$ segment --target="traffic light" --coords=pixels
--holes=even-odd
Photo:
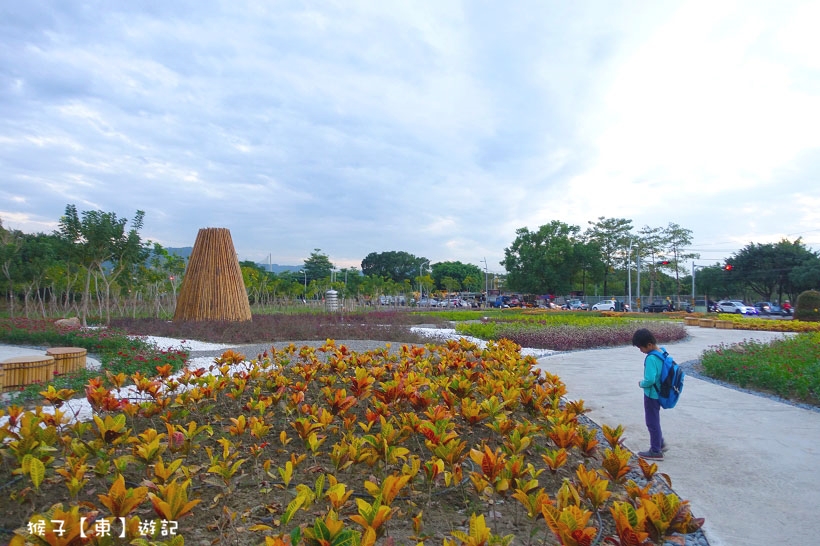
[[[657,262],[657,265],[668,265],[671,263],[667,260],[665,260]]]
[[[726,271],[732,271],[733,269],[733,265],[731,264],[725,264],[722,269]]]

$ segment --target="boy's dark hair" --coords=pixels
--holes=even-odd
[[[632,341],[632,345],[638,347],[646,347],[651,344],[657,344],[657,341],[654,335],[646,328],[642,328],[637,330],[633,335]]]

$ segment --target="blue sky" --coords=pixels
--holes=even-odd
[[[146,211],[143,236],[167,247],[192,246],[200,227],[229,227],[240,259],[298,265],[317,247],[338,267],[358,266],[367,253],[400,250],[437,261],[457,260],[496,272],[518,229],[558,220],[585,228],[600,216],[632,219],[636,229],[676,223],[693,231],[700,264],[717,262],[749,243],[800,238],[820,251],[820,32],[820,2],[263,2],[52,2],[11,0],[0,4],[0,218],[5,226],[29,232],[53,231],[67,204],[132,218],[137,209]]]

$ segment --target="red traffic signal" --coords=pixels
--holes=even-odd
[[[733,269],[733,265],[731,264],[727,264],[723,266],[723,269],[727,271],[732,271]]]
[[[667,260],[663,260],[665,261],[661,261],[657,262],[657,265],[668,265],[671,263]]]

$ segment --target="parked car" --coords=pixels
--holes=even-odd
[[[510,300],[509,296],[499,295],[492,302],[492,306],[496,308],[510,308],[509,301]]]
[[[565,305],[566,310],[579,311],[587,311],[590,309],[588,304],[577,299],[570,299]]]
[[[661,300],[657,300],[647,305],[643,306],[642,311],[647,312],[657,313],[670,311],[669,304],[668,302]]]
[[[778,305],[773,304],[772,302],[757,302],[753,305],[758,311],[759,314],[766,315],[778,315],[785,316],[789,313],[784,312],[782,308]]]
[[[717,303],[717,311],[720,313],[729,313],[749,315],[757,315],[758,313],[757,309],[752,306],[748,306],[739,301],[733,300],[722,300]]]
[[[603,300],[593,305],[592,308],[593,311],[615,311],[619,306],[617,300]]]

